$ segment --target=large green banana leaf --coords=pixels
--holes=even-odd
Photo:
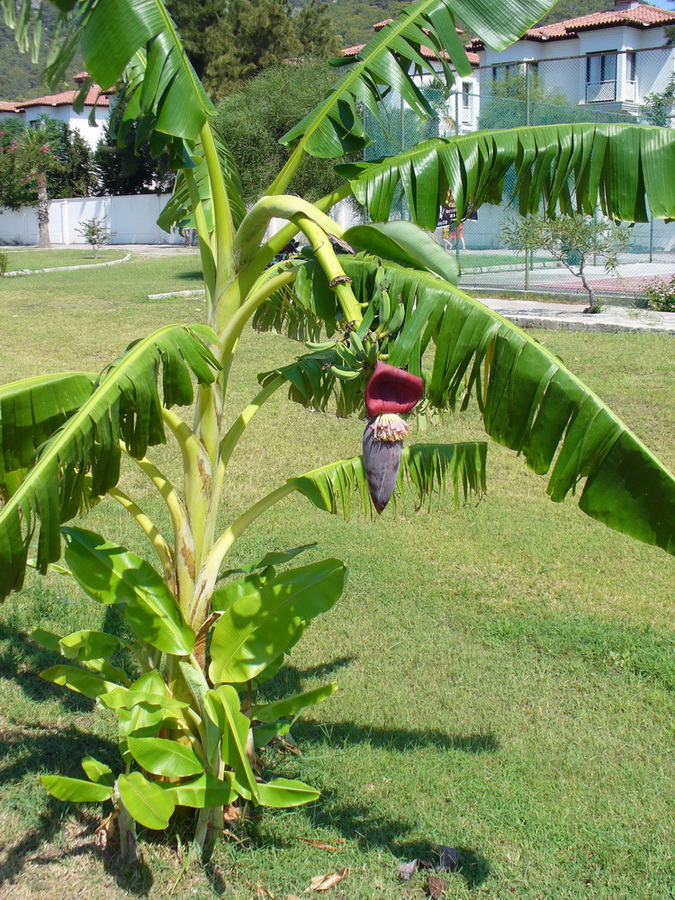
[[[215,110],[188,59],[170,16],[160,0],[59,0],[52,0],[62,15],[49,52],[46,73],[48,84],[62,80],[79,44],[87,73],[105,90],[112,88],[130,67],[136,74],[139,65],[145,70],[142,78],[132,78],[133,90],[126,98],[140,114],[151,117],[153,130],[180,138],[195,139],[207,119]],[[14,29],[20,48],[25,49],[39,38],[40,4],[37,8],[33,0],[1,0],[5,23]]]
[[[81,504],[104,493],[119,477],[119,443],[121,438],[131,454],[138,458],[144,455],[148,446],[165,441],[161,405],[188,404],[193,400],[192,374],[201,384],[213,383],[218,364],[199,335],[209,336],[210,332],[202,326],[187,327],[171,324],[132,345],[103,372],[94,388],[76,410],[69,381],[62,383],[64,424],[41,446],[34,464],[23,473],[19,484],[0,508],[0,599],[21,586],[30,542],[38,531],[37,561],[41,570],[60,557],[60,524],[75,515]],[[35,443],[45,422],[53,418],[60,403],[53,397],[45,398],[45,385],[40,378],[32,387],[25,385],[14,393],[14,409],[27,414],[29,407],[35,407],[34,422],[26,431],[29,444]],[[10,420],[10,429],[2,435],[9,440],[16,431]],[[158,378],[161,367],[162,400],[159,393]],[[12,452],[3,445],[1,457]],[[2,390],[5,397],[11,394],[10,387]]]
[[[675,554],[675,478],[607,406],[548,350],[522,330],[439,276],[360,255],[340,257],[358,300],[369,303],[366,312],[371,330],[378,328],[381,299],[377,298],[378,287],[385,281],[390,296],[398,297],[406,316],[397,330],[383,336],[382,345],[390,363],[422,375],[425,381],[425,405],[440,410],[465,409],[473,398],[478,404],[488,436],[523,455],[526,464],[538,474],[549,474],[548,493],[556,502],[579,490],[579,507],[589,515],[622,532]],[[354,376],[344,381],[334,367],[340,342],[300,358],[293,364],[259,376],[263,382],[280,375],[289,383],[289,396],[305,405],[325,409],[334,398],[342,415],[361,409],[369,370],[367,360],[357,356],[352,365]],[[276,323],[283,322],[285,313],[274,296],[269,302],[275,310]],[[293,303],[287,294],[284,302],[291,322]],[[312,278],[312,267],[308,261],[306,278]]]
[[[96,377],[81,373],[64,373],[55,375],[32,377],[0,387],[0,491],[5,485],[9,475],[30,465],[37,448],[52,436],[81,406],[91,394]]]
[[[283,143],[315,156],[333,158],[366,146],[370,142],[360,117],[359,105],[365,106],[378,116],[377,104],[388,90],[394,89],[412,109],[421,115],[432,115],[433,111],[412,75],[426,73],[437,79],[438,75],[432,62],[421,54],[420,47],[425,45],[435,49],[442,63],[447,86],[452,85],[453,75],[447,61],[460,76],[470,75],[472,70],[462,43],[456,31],[455,15],[494,49],[503,49],[546,13],[553,4],[548,0],[502,0],[498,3],[487,3],[483,0],[418,0],[404,9],[401,14],[366,44],[354,61],[350,59],[335,60],[335,65],[350,65],[349,71],[323,102],[282,138]],[[283,178],[276,181],[273,190],[280,191],[283,186]]]
[[[336,167],[350,182],[354,195],[376,221],[387,221],[396,195],[403,191],[413,220],[430,231],[436,227],[438,211],[450,189],[454,198],[459,219],[485,202],[499,203],[502,199],[506,174],[513,168],[516,180],[511,195],[518,198],[521,214],[537,212],[542,202],[550,215],[558,206],[567,213],[575,209],[592,214],[599,205],[607,217],[632,222],[647,221],[649,209],[655,218],[675,218],[675,131],[651,126],[616,124],[564,124],[471,133],[463,136],[431,139],[397,155],[380,161],[344,164]]]

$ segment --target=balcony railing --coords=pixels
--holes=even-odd
[[[586,102],[604,102],[616,100],[616,81],[613,79],[611,80],[588,82],[586,84]]]

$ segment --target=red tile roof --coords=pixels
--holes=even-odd
[[[70,90],[51,95],[42,96],[24,101],[18,101],[12,102],[0,101],[0,112],[14,112],[19,113],[28,108],[40,106],[47,106],[56,107],[72,105],[80,90]],[[87,107],[110,107],[108,95],[114,91],[103,92],[99,85],[94,83],[88,91],[83,105]],[[88,73],[82,72],[74,76],[75,83],[81,86],[89,77]]]
[[[362,44],[351,47],[342,49],[341,54],[344,57],[356,57],[366,45]],[[436,51],[426,46],[421,46],[420,51],[421,55],[426,58],[432,60],[440,58]],[[471,65],[476,66],[480,65],[480,58],[476,53],[467,51],[467,56]],[[448,59],[448,55],[443,50],[443,58]]]
[[[72,105],[79,93],[78,89],[51,95],[35,98],[25,101],[21,101],[14,104],[17,112],[26,108],[40,106],[50,106],[55,107]],[[98,85],[93,85],[89,90],[83,104],[86,106],[109,107],[109,100],[107,96],[101,93],[101,89]]]
[[[571,39],[576,37],[578,32],[622,25],[639,28],[647,28],[675,24],[675,12],[644,4],[639,4],[631,8],[615,9],[595,13],[529,29],[521,39],[540,41]],[[484,45],[480,39],[474,39],[469,46],[473,49],[482,49]]]

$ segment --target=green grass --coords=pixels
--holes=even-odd
[[[78,776],[80,758],[89,752],[116,766],[114,721],[91,703],[35,677],[54,660],[27,638],[34,625],[64,632],[86,627],[120,628],[105,610],[78,596],[65,578],[30,576],[24,594],[12,596],[0,611],[0,868],[0,898],[87,896],[92,900],[179,896],[236,900],[304,893],[312,876],[349,866],[349,876],[326,895],[347,900],[411,900],[425,896],[422,875],[405,885],[394,877],[399,860],[431,856],[440,843],[460,849],[460,869],[445,876],[451,897],[532,900],[667,900],[675,890],[675,793],[672,776],[675,630],[672,623],[673,558],[602,527],[584,516],[572,502],[556,506],[545,497],[543,481],[511,453],[490,445],[487,499],[455,512],[434,501],[431,509],[389,508],[380,520],[344,522],[312,509],[298,497],[274,508],[234,547],[232,562],[248,561],[263,551],[319,542],[303,559],[339,556],[351,567],[346,597],[305,635],[285,673],[269,689],[275,695],[337,679],[341,690],[293,728],[302,756],[267,755],[265,762],[276,773],[306,780],[322,789],[322,799],[311,807],[265,813],[245,826],[240,840],[220,843],[206,869],[191,868],[171,896],[180,868],[180,834],[143,836],[144,865],[131,873],[119,869],[113,851],[96,852],[90,835],[102,814],[54,802],[42,791],[37,776],[44,771]],[[2,287],[3,333],[0,380],[10,380],[42,370],[98,369],[133,339],[167,322],[191,322],[200,317],[200,302],[193,299],[147,300],[147,294],[197,286],[193,259],[139,259],[104,272],[43,276],[39,295],[23,279]],[[541,339],[604,398],[668,465],[674,469],[672,337],[539,331]],[[233,515],[284,479],[333,458],[358,454],[363,423],[309,413],[277,395],[252,425],[231,471],[227,512]],[[252,394],[255,373],[293,358],[297,347],[279,336],[247,334],[241,346],[227,413],[232,417]],[[119,509],[104,503],[91,511],[85,525],[144,553],[143,539]],[[479,419],[471,412],[442,422],[431,439],[459,440],[482,436]],[[162,517],[158,502],[132,469],[124,476],[127,487],[139,490],[148,511]],[[333,852],[313,847],[299,839],[319,839],[339,848]],[[152,454],[171,471],[170,450],[162,448]]]
[[[8,271],[35,270],[54,267],[81,266],[110,261],[123,258],[126,251],[111,249],[100,250],[95,257],[92,250],[89,246],[85,248],[69,250],[65,249],[43,250],[18,250],[10,249],[5,251],[8,257]]]

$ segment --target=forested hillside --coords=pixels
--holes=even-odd
[[[373,35],[372,27],[374,23],[393,16],[406,5],[405,0],[332,0],[327,6],[339,46],[350,46],[365,42]],[[11,32],[4,27],[0,27],[0,99],[9,100],[25,99],[42,94],[45,88],[40,81],[40,68],[32,63],[29,54],[20,54],[16,48]],[[546,23],[601,10],[612,7],[612,0],[561,0],[541,22]],[[311,5],[319,6],[311,0],[294,0],[292,5],[296,14]],[[211,50],[220,57],[213,65],[229,58],[223,48],[212,42]],[[177,10],[182,6],[191,7],[185,0],[173,0],[173,5]],[[218,0],[209,0],[208,6],[213,9],[218,7]],[[72,69],[73,74],[81,68],[76,59]],[[203,4],[202,0],[193,4],[197,7]],[[252,5],[257,5],[262,0],[253,0]],[[258,70],[251,66],[251,74]],[[275,58],[270,62],[275,63],[279,60]],[[229,64],[226,69],[231,70]]]

